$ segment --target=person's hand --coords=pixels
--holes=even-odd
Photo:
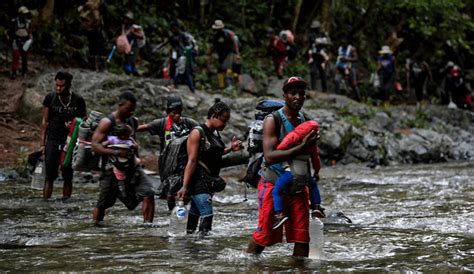
[[[314,60],[312,59],[314,58],[309,58],[308,63],[308,64],[312,64]]]
[[[237,136],[233,136],[231,144],[231,151],[238,151],[242,149],[243,149],[242,141],[239,140],[235,137]]]
[[[316,182],[319,182],[320,180],[320,178],[319,173],[317,173],[315,172],[313,176]]]
[[[302,142],[302,148],[305,149],[308,147],[309,147],[316,144],[318,136],[317,131],[316,133],[313,129],[307,136],[306,135]]]
[[[187,188],[183,185],[179,191],[177,193],[177,200],[185,201],[183,200],[185,199],[187,192]]]
[[[239,54],[237,54],[236,56],[235,54],[234,60],[237,61],[241,60],[241,58]]]
[[[65,122],[65,127],[69,130],[71,126],[72,122],[73,121],[68,121],[70,122]]]

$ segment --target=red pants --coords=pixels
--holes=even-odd
[[[309,243],[310,239],[309,234],[309,200],[308,189],[296,195],[284,195],[283,197],[284,213],[290,218],[279,229],[273,230],[273,225],[275,212],[274,211],[272,191],[275,184],[266,181],[262,178],[261,178],[258,185],[258,211],[259,215],[258,220],[258,226],[256,230],[253,234],[253,240],[258,244],[262,246],[269,246],[282,241],[283,231],[283,226],[285,229],[286,242],[291,243]]]
[[[22,59],[22,73],[26,73],[27,71],[28,53],[29,52],[18,49],[13,49],[12,58],[12,63],[11,68],[12,72],[16,72],[19,69],[20,65],[20,55]]]

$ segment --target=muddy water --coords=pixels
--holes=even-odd
[[[360,166],[328,168],[323,169],[321,187],[325,207],[330,211],[342,211],[353,220],[353,224],[326,223],[324,231],[326,239],[324,247],[325,256],[323,260],[296,260],[291,257],[292,244],[280,244],[266,249],[261,257],[250,256],[243,252],[256,225],[256,193],[250,189],[247,194],[248,201],[244,201],[244,188],[231,178],[227,189],[215,197],[216,216],[212,235],[204,239],[193,236],[175,239],[167,236],[167,228],[169,221],[166,203],[157,199],[155,222],[150,226],[143,226],[140,210],[129,211],[120,203],[107,212],[104,227],[94,227],[91,223],[91,211],[96,201],[97,184],[76,184],[74,196],[70,201],[63,202],[59,199],[61,188],[57,184],[52,202],[43,202],[40,198],[41,192],[29,189],[29,184],[14,182],[0,183],[0,271],[182,271],[221,271],[238,272],[273,271],[403,271],[450,272],[474,271],[474,163],[451,163],[449,164],[398,166],[370,170]],[[227,175],[235,173],[236,169],[226,171]]]

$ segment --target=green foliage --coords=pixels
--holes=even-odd
[[[351,113],[348,108],[347,106],[344,106],[340,108],[337,113],[342,119],[355,127],[358,128],[362,127],[363,123],[362,119],[358,116]]]
[[[417,109],[415,113],[415,119],[406,121],[406,125],[411,128],[427,128],[431,118],[431,114],[426,111],[423,109]]]

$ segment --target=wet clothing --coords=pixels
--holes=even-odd
[[[128,209],[132,210],[142,201],[144,197],[153,197],[155,194],[153,184],[147,177],[141,167],[135,167],[133,175],[125,181],[127,196],[127,201],[124,197],[120,197],[120,200],[126,205]],[[96,207],[101,210],[104,210],[113,206],[120,193],[118,185],[118,181],[113,171],[113,165],[107,161],[107,157],[103,157],[103,164],[99,187],[100,190],[99,197]],[[138,125],[135,117],[130,117],[125,122],[132,127],[132,137],[135,137],[135,132]],[[112,123],[109,130],[110,133],[114,132],[116,124],[115,116],[111,113],[107,117]]]
[[[285,225],[286,238],[287,242],[292,242],[309,243],[309,200],[308,187],[305,186],[297,191],[289,191],[282,196],[282,208],[285,214],[289,218]],[[273,189],[278,178],[272,181],[268,177],[266,172],[262,172],[262,177],[259,182],[258,187],[258,208],[259,214],[257,230],[253,233],[253,238],[256,243],[262,246],[269,246],[282,241],[282,229],[273,230],[275,212],[274,207]],[[290,122],[284,114],[283,109],[277,110],[281,118],[280,129],[276,128],[278,139],[280,143],[288,133],[295,129],[295,125]],[[265,162],[264,165],[275,174],[279,177],[286,173],[281,163],[275,163],[268,165]],[[305,122],[305,116],[299,112],[300,123]],[[318,191],[317,195],[313,194],[315,198],[320,193],[315,186],[311,191],[314,193]],[[308,183],[310,176],[308,168]],[[279,192],[280,185],[275,192]],[[267,170],[262,167],[262,171]]]
[[[71,182],[73,177],[73,170],[71,166],[67,167],[63,167],[60,163],[60,160],[64,145],[65,144],[61,144],[53,142],[47,142],[45,146],[44,154],[45,160],[45,165],[46,179],[52,182],[57,179],[58,175],[58,167],[60,167],[63,180],[67,182]]]
[[[291,243],[309,243],[310,239],[309,234],[309,205],[308,201],[309,197],[307,188],[303,191],[295,195],[283,195],[283,201],[288,219],[281,227],[275,230],[273,229],[275,212],[274,211],[274,205],[272,193],[274,187],[274,183],[261,178],[258,184],[258,194],[257,198],[258,202],[258,211],[259,215],[258,220],[258,226],[256,230],[253,234],[253,239],[257,244],[265,247],[270,246],[276,243],[282,242],[283,234],[283,227],[285,227],[286,242]]]
[[[142,201],[144,197],[153,197],[155,194],[153,188],[153,183],[147,177],[141,167],[138,167],[132,181],[126,186],[127,196],[129,200],[125,200],[121,197],[119,198],[120,190],[119,192],[118,181],[115,176],[112,169],[103,170],[99,180],[99,198],[96,207],[102,210],[104,210],[113,206],[118,198],[126,205],[128,209],[133,210]]]

